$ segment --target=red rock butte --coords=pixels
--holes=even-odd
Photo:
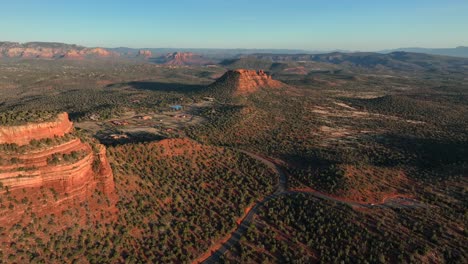
[[[193,60],[194,54],[190,52],[173,52],[175,53],[170,53],[165,56],[167,57],[165,57],[167,61],[164,63],[167,65],[185,65],[189,63]]]
[[[84,142],[78,137],[72,134],[74,125],[68,119],[68,114],[62,113],[57,116],[56,121],[9,127],[0,127],[0,138],[3,145],[0,145],[0,193],[20,189],[42,188],[52,189],[63,199],[55,202],[60,205],[64,200],[77,199],[84,202],[96,189],[110,197],[114,197],[114,183],[112,171],[106,156],[106,150],[104,146],[94,142],[90,138],[90,143]],[[15,143],[20,146],[13,148],[3,143]],[[32,139],[39,140],[40,144],[28,144]],[[0,215],[0,222],[6,217]],[[51,139],[46,142],[42,139]]]
[[[175,52],[173,53],[169,53],[164,56],[160,58],[163,63],[163,64],[173,66],[179,66],[198,65],[205,65],[210,63],[200,55],[192,53],[193,52]]]
[[[220,78],[215,83],[228,83],[233,86],[234,90],[234,95],[247,95],[253,93],[257,91],[261,88],[279,88],[287,85],[279,81],[275,80],[269,75],[262,70],[255,71],[257,70],[236,69],[228,71]]]

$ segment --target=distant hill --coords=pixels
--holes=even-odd
[[[213,64],[209,60],[198,54],[195,54],[191,52],[173,52],[159,57],[151,60],[153,62],[162,64],[167,65],[178,66],[201,65]]]
[[[333,53],[319,54],[254,54],[246,56],[238,61],[233,61],[236,65],[241,62],[255,65],[255,61],[261,64],[267,64],[267,62],[285,63],[298,62],[311,62],[324,63],[336,65],[346,69],[357,70],[370,70],[413,71],[421,72],[428,71],[457,72],[467,72],[468,59],[445,56],[406,52],[393,52],[388,54],[365,52],[348,53],[334,52]]]
[[[246,69],[270,69],[272,65],[272,64],[276,63],[274,61],[267,58],[263,59],[264,58],[258,58],[252,55],[247,57],[231,59],[227,59],[220,62],[220,65],[230,69],[237,69],[241,68]]]
[[[382,68],[395,71],[439,71],[456,72],[466,70],[465,66],[468,66],[468,59],[443,56],[418,53],[404,52],[399,51],[387,54],[369,53],[336,53],[317,55],[312,56],[314,61],[327,62],[335,64],[346,65],[346,64],[358,67],[371,68]]]
[[[9,58],[33,58],[54,59],[65,58],[72,59],[95,58],[100,58],[119,57],[118,53],[97,47],[95,48],[89,48],[72,44],[68,44],[51,42],[30,42],[26,43],[10,42],[0,42],[0,57]]]
[[[410,52],[419,53],[423,53],[435,55],[441,55],[448,56],[461,57],[468,58],[468,47],[464,46],[458,46],[460,47],[452,48],[420,48],[416,47],[408,48],[402,48],[390,50],[384,50],[379,53],[390,53],[398,51]]]
[[[127,54],[135,56],[139,50],[148,50],[152,52],[153,56],[163,56],[169,53],[180,52],[189,52],[194,53],[213,60],[222,60],[228,58],[232,58],[237,57],[242,55],[246,55],[260,53],[290,54],[307,53],[321,53],[317,51],[310,51],[294,49],[228,49],[206,48],[138,48],[138,49],[123,47],[119,47],[117,48],[108,48],[108,50],[123,54]]]

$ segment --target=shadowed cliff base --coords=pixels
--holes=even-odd
[[[146,143],[154,141],[159,141],[165,139],[163,136],[147,132],[143,132],[121,133],[109,131],[101,131],[95,135],[95,138],[99,140],[100,143],[106,146],[115,146],[133,143],[133,144],[138,143]]]
[[[132,81],[132,82],[112,84],[105,86],[108,88],[119,88],[128,87],[140,90],[158,91],[165,92],[182,92],[184,93],[189,92],[193,92],[193,93],[202,91],[206,86],[189,84],[177,83],[151,82],[153,81]]]

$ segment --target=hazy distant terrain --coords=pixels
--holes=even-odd
[[[414,52],[419,53],[423,53],[437,55],[441,55],[459,57],[468,57],[468,47],[464,46],[458,46],[460,47],[452,48],[402,48],[389,50],[381,51],[383,53],[388,53],[398,51]]]
[[[0,262],[113,263],[135,262],[152,263],[227,263],[365,263],[465,263],[468,256],[466,241],[466,199],[468,163],[468,59],[464,58],[398,51],[386,54],[337,52],[317,54],[291,50],[240,50],[104,49],[118,56],[101,56],[87,48],[60,44],[1,44],[3,56],[0,63],[0,121],[9,125],[58,112],[67,111],[76,128],[71,135],[33,142],[24,147],[0,143],[0,219],[18,219],[2,222],[0,230]],[[2,177],[14,171],[26,174],[35,168],[19,167],[21,156],[43,151],[78,139],[89,142],[90,147],[105,144],[115,186],[115,197],[110,198],[103,192],[91,193],[88,200],[41,214],[36,213],[39,207],[66,200],[69,194],[58,194],[54,188],[26,188],[11,191]],[[40,166],[46,167],[80,158],[80,152],[52,156]],[[46,57],[40,55],[47,47],[49,54],[82,54],[74,59],[57,55]],[[15,152],[20,160],[9,158]]]
[[[452,0],[439,1],[373,0],[345,1],[249,1],[123,0],[115,2],[83,0],[68,4],[64,1],[1,1],[0,23],[0,263],[100,264],[104,263],[247,264],[468,264],[468,1]]]

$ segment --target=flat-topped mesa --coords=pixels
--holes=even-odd
[[[195,54],[191,52],[172,52],[174,53],[169,53],[164,56],[158,58],[157,61],[162,64],[172,66],[180,66],[201,65],[206,65],[212,63],[202,56],[198,54]]]
[[[16,144],[20,146],[29,144],[31,140],[38,140],[48,138],[52,138],[56,136],[60,137],[65,135],[73,130],[73,123],[68,119],[68,114],[64,112],[57,115],[57,117],[53,121],[37,123],[31,123],[23,125],[9,126],[4,126],[0,127],[0,144],[11,143]]]
[[[111,201],[116,201],[117,197],[114,191],[114,181],[112,171],[106,156],[106,148],[92,139],[85,141],[73,134],[73,125],[68,118],[68,113],[61,113],[52,121],[37,122],[24,125],[0,127],[0,135],[1,143],[10,143],[24,146],[13,146],[3,145],[0,149],[0,196],[4,193],[25,196],[32,201],[31,207],[34,213],[45,214],[49,209],[56,211],[68,208],[71,202],[78,203],[90,200],[97,191]],[[13,215],[4,210],[0,210],[0,225],[20,219],[23,211],[19,210]],[[56,195],[56,199],[49,199],[45,203],[37,204],[41,190],[52,190]],[[29,141],[34,139],[39,141],[33,143]],[[40,140],[46,138],[51,140]]]
[[[286,86],[285,84],[277,80],[273,80],[271,76],[266,73],[262,70],[257,70],[237,69],[228,71],[220,78],[214,84],[223,84],[232,85],[234,90],[234,95],[245,95],[253,93],[257,91],[261,88],[278,88]]]

